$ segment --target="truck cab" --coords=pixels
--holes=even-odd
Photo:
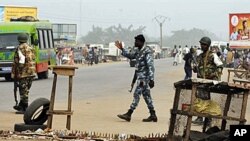
[[[56,62],[56,56],[54,48],[54,42],[52,29],[52,25],[50,22],[46,21],[27,21],[25,18],[25,22],[19,19],[16,22],[16,20],[9,22],[1,22],[0,25],[0,77],[4,77],[7,81],[11,81],[11,71],[14,55],[15,50],[19,43],[17,39],[18,34],[20,33],[24,33],[28,34],[29,38],[28,39],[28,44],[32,46],[34,48],[36,59],[35,57],[36,69],[37,75],[39,79],[44,79],[48,78],[48,66],[50,65],[54,65]]]

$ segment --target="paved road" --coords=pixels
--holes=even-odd
[[[131,122],[129,123],[119,119],[116,115],[122,113],[126,112],[132,100],[132,96],[128,91],[133,74],[135,68],[130,68],[127,62],[100,64],[91,67],[85,66],[80,67],[76,70],[76,74],[73,80],[73,106],[74,114],[72,117],[72,130],[91,131],[103,133],[120,133],[135,134],[144,136],[150,133],[167,133],[170,115],[170,109],[172,109],[174,93],[173,83],[178,81],[184,78],[183,64],[176,66],[172,66],[172,58],[167,59],[155,60],[156,75],[155,78],[155,87],[152,91],[152,95],[158,118],[158,123],[145,123],[140,121],[149,115],[145,102],[142,100],[133,114]],[[15,115],[12,106],[14,105],[13,90],[13,82],[6,82],[2,79],[0,79],[0,84],[1,96],[0,100],[1,104],[0,109],[1,118],[0,119],[0,129],[7,130],[13,130],[13,124],[23,122],[23,118],[22,115]],[[30,102],[39,97],[50,98],[53,77],[50,75],[49,79],[43,80],[35,80],[31,89]],[[68,89],[68,78],[62,76],[58,78],[58,83],[56,99],[56,109],[65,109]],[[65,129],[65,116],[55,116],[53,122],[53,129]],[[236,98],[233,103],[234,108],[229,112],[240,112],[236,109],[239,105]],[[248,104],[248,109],[246,113],[246,118],[249,125],[250,113],[249,115],[250,104]],[[223,80],[226,80],[227,72],[225,69],[223,76]],[[201,130],[201,126],[194,126],[191,128]]]
[[[134,68],[130,67],[129,66],[128,62],[118,62],[114,63],[99,64],[92,66],[79,66],[73,79],[73,100],[79,100],[96,97],[101,97],[109,95],[122,95],[127,92],[130,88],[130,84],[133,76]],[[50,72],[48,79],[38,80],[34,81],[30,91],[30,96],[29,100],[30,102],[39,97],[50,98],[51,91],[53,79],[53,74]],[[1,105],[0,107],[0,111],[6,111],[12,110],[12,106],[15,104],[13,94],[13,82],[7,82],[2,78],[0,78],[0,84],[1,96],[0,101]],[[171,58],[166,59],[156,60],[155,59],[156,77],[156,87],[158,90],[162,89],[162,90],[166,89],[166,85],[158,83],[162,77],[167,71],[171,71],[182,66],[175,67],[171,66],[172,62]],[[68,77],[64,76],[58,76],[58,79],[56,93],[56,101],[63,101],[67,99],[68,85]],[[172,87],[172,82],[168,86]],[[164,79],[167,79],[167,76],[164,76]]]

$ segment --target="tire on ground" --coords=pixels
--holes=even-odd
[[[48,99],[44,98],[39,98],[35,100],[29,105],[24,114],[24,117],[23,117],[25,124],[34,125],[42,125],[48,118],[47,111],[49,110],[49,106],[50,102]]]
[[[22,123],[16,123],[14,126],[14,131],[20,132],[28,130],[33,131],[35,131],[40,128],[41,129],[43,130],[47,128],[47,125],[30,125]]]

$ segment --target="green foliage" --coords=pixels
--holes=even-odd
[[[131,25],[126,28],[123,28],[120,24],[116,27],[117,26],[111,26],[105,29],[101,29],[103,28],[93,26],[91,31],[85,36],[80,38],[79,41],[81,43],[97,43],[106,44],[110,42],[114,42],[115,40],[119,40],[123,41],[126,45],[133,45],[135,35],[143,33],[143,31],[145,28],[146,27],[142,26],[136,29],[133,29],[133,25]]]

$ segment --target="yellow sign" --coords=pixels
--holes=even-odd
[[[35,7],[5,7],[4,10],[4,21],[10,21],[11,18],[18,18],[24,16],[31,16],[35,18],[36,20],[37,18],[37,8]]]

